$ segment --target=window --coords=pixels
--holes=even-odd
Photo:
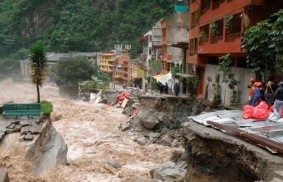
[[[211,22],[210,25],[210,32],[212,37],[224,36],[223,35],[223,27],[224,23],[223,25],[223,20],[216,20],[218,21]]]
[[[191,28],[192,28],[196,25],[198,24],[200,16],[200,9],[197,10],[191,14]]]
[[[209,30],[209,24],[205,25],[201,27],[200,26],[199,39],[200,41],[204,41],[208,40]]]
[[[210,4],[211,4],[210,0],[201,0],[201,9],[204,10],[209,9],[210,8]]]

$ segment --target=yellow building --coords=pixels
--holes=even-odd
[[[135,86],[140,86],[138,87],[142,88],[142,80],[145,76],[146,78],[146,69],[147,71],[146,67],[145,67],[140,59],[131,59],[129,63],[129,76],[131,81],[134,87]]]
[[[113,71],[113,67],[116,59],[116,54],[113,52],[109,52],[107,53],[103,53],[98,56],[98,62],[100,69],[102,72],[111,73]]]

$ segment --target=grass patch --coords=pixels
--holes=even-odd
[[[53,104],[50,102],[45,100],[41,102],[41,112],[44,114],[50,114],[53,110]]]

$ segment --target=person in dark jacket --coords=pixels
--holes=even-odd
[[[159,88],[160,94],[162,94],[164,89],[164,85],[160,82],[158,82],[158,86]]]
[[[269,107],[271,107],[273,104],[273,98],[274,92],[272,86],[273,86],[273,82],[269,81],[268,80],[264,94],[264,99],[268,106]]]
[[[274,101],[275,99],[274,105],[273,112],[275,116],[276,121],[277,120],[280,119],[283,106],[283,83],[282,81],[278,84],[279,86],[279,88],[275,91],[274,96]]]
[[[177,81],[174,85],[174,92],[175,96],[178,96],[179,94],[180,89],[179,84]]]
[[[168,88],[169,90],[168,85],[168,84],[169,83],[165,82],[164,91],[165,94],[168,94]]]

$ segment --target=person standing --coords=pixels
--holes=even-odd
[[[179,84],[177,81],[174,85],[174,92],[175,96],[178,96],[179,94],[180,89]]]
[[[254,94],[255,88],[254,83],[255,85],[256,79],[255,78],[251,78],[249,86],[248,85],[249,91],[249,98],[248,96],[249,105],[252,105],[251,101],[252,103],[252,100]]]
[[[251,99],[250,105],[254,107],[258,105],[261,100],[261,95],[262,83],[260,82],[256,82],[255,81],[254,86],[255,87],[253,95]]]
[[[162,94],[164,89],[164,85],[160,82],[158,82],[158,83],[160,94]]]
[[[168,84],[169,83],[165,82],[164,91],[165,94],[168,94],[168,88],[169,90]]]
[[[274,94],[274,97],[273,97],[275,101],[274,104],[273,112],[275,116],[276,121],[277,120],[280,119],[283,106],[283,82],[281,82],[283,81],[279,82],[278,86],[280,87],[278,88],[277,88]]]
[[[273,86],[273,82],[269,81],[268,80],[264,94],[264,99],[268,106],[268,109],[271,105],[272,107],[273,102],[273,98],[274,92],[272,86]]]

